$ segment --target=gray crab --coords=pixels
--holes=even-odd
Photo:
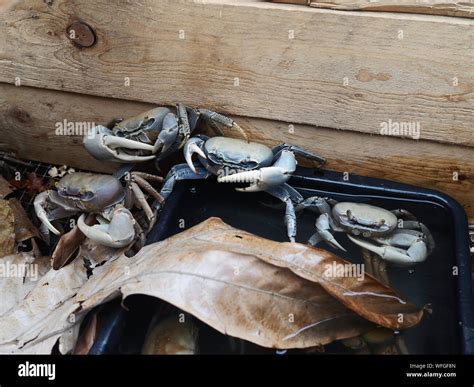
[[[389,211],[379,207],[363,203],[341,202],[334,205],[331,211],[324,211],[316,220],[316,233],[310,238],[309,243],[314,246],[323,240],[334,247],[345,251],[332,234],[332,232],[344,232],[352,242],[376,254],[385,260],[400,265],[410,265],[425,261],[435,247],[435,243],[429,229],[422,223],[418,222],[415,216],[405,210],[399,210]]]
[[[58,181],[57,190],[49,190],[38,194],[34,201],[34,208],[38,218],[51,232],[57,235],[62,233],[51,223],[55,220],[71,216],[79,213],[78,226],[82,233],[91,240],[99,244],[117,248],[127,246],[137,237],[142,237],[143,232],[130,211],[134,203],[143,209],[148,222],[149,230],[154,224],[156,219],[155,212],[148,203],[142,189],[143,189],[158,202],[162,202],[163,198],[151,185],[149,181],[162,182],[163,178],[158,176],[139,172],[131,172],[125,188],[119,179],[111,175],[106,175],[78,172],[65,176]],[[100,223],[89,227],[85,222],[85,214],[96,214],[96,219]]]
[[[193,109],[178,103],[175,113],[166,107],[158,107],[133,117],[118,122],[111,128],[100,125],[94,127],[91,133],[86,134],[83,141],[86,149],[92,156],[99,160],[126,163],[136,163],[155,159],[159,161],[182,147],[195,129],[201,119],[218,135],[224,135],[217,124],[238,130],[245,139],[248,139],[245,133],[230,117],[205,109]]]
[[[177,180],[184,180],[205,179],[215,175],[219,183],[249,183],[247,187],[236,188],[237,191],[250,192],[264,191],[284,202],[286,206],[285,218],[288,236],[291,241],[295,241],[296,231],[296,219],[295,210],[306,208],[318,208],[321,212],[330,207],[323,198],[305,198],[287,183],[296,169],[297,163],[295,154],[302,156],[315,161],[322,165],[325,161],[323,158],[294,145],[282,144],[271,149],[265,145],[253,142],[246,142],[235,138],[215,137],[210,138],[201,135],[188,139],[184,147],[184,154],[187,164],[180,164],[173,167],[168,174],[166,178],[160,193],[166,199],[171,193]],[[198,157],[197,161],[193,162],[193,155]]]

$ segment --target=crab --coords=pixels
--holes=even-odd
[[[143,210],[147,220],[149,230],[154,224],[156,219],[155,212],[149,204],[142,189],[158,202],[163,202],[163,197],[151,186],[150,181],[163,182],[162,177],[141,172],[129,172],[125,188],[116,176],[77,172],[62,177],[57,184],[57,190],[50,190],[39,193],[34,200],[34,207],[37,217],[49,231],[57,235],[62,233],[51,223],[55,220],[79,214],[77,225],[82,233],[89,239],[98,244],[116,248],[124,247],[132,243],[136,237],[143,238],[143,230],[130,211],[135,203]],[[99,224],[88,226],[85,221],[86,214],[95,214]]]
[[[331,231],[338,232],[345,232],[350,240],[354,243],[374,253],[384,260],[400,265],[410,265],[425,261],[435,247],[435,243],[429,230],[424,224],[417,221],[416,217],[407,211],[400,209],[391,211],[375,206],[363,203],[339,202],[334,205],[331,211],[325,211],[316,220],[316,233],[309,239],[309,243],[314,246],[323,240],[336,248],[346,251],[335,238]]]
[[[125,163],[136,163],[155,159],[159,161],[182,147],[195,129],[201,119],[218,135],[224,135],[218,124],[235,129],[247,140],[247,135],[237,123],[227,116],[202,108],[195,109],[187,107],[182,104],[177,104],[175,114],[168,107],[158,107],[128,119],[116,122],[111,129],[101,125],[95,126],[92,131],[84,136],[84,145],[88,152],[98,160]]]
[[[297,162],[294,154],[296,154],[317,162],[321,165],[325,162],[323,158],[294,145],[286,144],[280,144],[272,149],[262,144],[254,142],[248,142],[238,139],[218,136],[210,138],[201,134],[189,139],[184,146],[184,156],[187,163],[174,166],[167,175],[160,193],[166,199],[172,192],[176,181],[185,180],[206,179],[212,176],[217,176],[218,183],[249,183],[247,187],[239,187],[235,189],[242,192],[253,192],[264,191],[282,201],[286,206],[285,220],[289,239],[294,243],[296,234],[296,218],[295,209],[312,208],[318,208],[322,211],[330,207],[323,198],[305,198],[287,183],[296,169]],[[197,162],[192,161],[194,154],[198,157]]]

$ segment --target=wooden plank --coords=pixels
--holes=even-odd
[[[266,2],[236,2],[227,0],[173,1],[160,0],[120,1],[56,0],[52,2],[25,0],[0,16],[0,35],[9,38],[0,40],[0,81],[47,88],[171,105],[178,101],[193,106],[202,106],[237,115],[379,134],[384,123],[413,123],[421,127],[420,139],[474,146],[472,122],[474,79],[472,75],[474,21],[470,19],[366,12],[342,12]],[[87,22],[97,33],[97,45],[86,49],[78,49],[69,42],[65,32],[71,21],[78,19]]]
[[[117,168],[116,164],[99,162],[90,156],[83,147],[81,135],[68,135],[68,122],[79,129],[77,133],[85,126],[101,123],[108,120],[107,115],[113,117],[119,117],[121,113],[118,107],[125,104],[116,103],[115,100],[56,92],[24,87],[18,87],[0,83],[0,129],[1,139],[0,149],[10,150],[17,153],[17,157],[32,160],[61,165],[65,164],[72,167],[99,172],[111,172]],[[126,107],[123,113],[128,114]]]
[[[347,0],[337,1],[334,5],[326,2],[312,1],[309,6],[340,10],[352,10],[367,11],[390,12],[415,13],[420,14],[474,18],[474,7],[472,3],[448,0],[437,1],[429,0],[424,3],[411,0],[411,1],[400,2],[391,0],[387,1],[380,1],[374,2],[362,0],[356,1]]]
[[[19,2],[19,0],[0,0],[0,13],[4,12],[11,9],[15,4]]]
[[[299,125],[290,126],[288,123],[241,117],[234,117],[249,134],[251,139],[272,146],[282,142],[287,142],[302,146],[327,158],[327,168],[357,174],[389,179],[442,191],[452,196],[462,203],[467,213],[474,219],[474,152],[473,148],[423,141],[415,142],[401,139]],[[0,83],[0,135],[2,139],[19,152],[19,156],[50,163],[67,164],[74,167],[106,172],[113,170],[113,166],[93,161],[82,146],[81,136],[55,135],[56,124],[65,121],[74,123],[92,122],[104,124],[117,117],[127,117],[144,111],[154,106],[146,103],[119,100],[24,87],[16,87]],[[453,172],[458,172],[458,180],[453,180]]]
[[[335,0],[331,1],[291,0],[271,0],[276,3],[288,3],[293,4],[308,5],[312,7],[337,10],[366,11],[375,11],[392,12],[411,13],[461,17],[474,18],[474,3],[455,0],[424,0],[423,2],[414,0],[406,0],[402,1],[396,0]]]

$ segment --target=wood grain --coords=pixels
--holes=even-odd
[[[312,7],[339,10],[351,10],[374,11],[412,13],[473,18],[474,18],[474,5],[472,2],[453,0],[424,0],[423,2],[414,0],[406,0],[402,1],[392,0],[335,0],[331,1],[293,0],[271,0],[277,3],[287,3],[304,5],[308,5]]]
[[[234,117],[249,134],[251,139],[272,146],[282,142],[287,142],[302,146],[327,158],[327,169],[393,180],[442,191],[457,199],[463,206],[470,217],[474,218],[474,149],[467,147],[423,141],[416,142],[392,137],[370,135],[359,133],[252,118]],[[91,122],[106,124],[115,118],[126,117],[142,112],[155,106],[151,104],[24,87],[16,87],[0,83],[0,135],[3,141],[17,151],[20,157],[56,164],[65,164],[78,168],[106,172],[112,171],[116,166],[95,161],[84,150],[81,136],[58,136],[55,132],[56,123],[65,121],[71,122]],[[453,172],[458,172],[459,180],[453,180]]]
[[[338,12],[294,5],[247,1],[211,0],[162,0],[118,1],[56,0],[52,2],[24,0],[0,16],[0,36],[8,38],[0,40],[0,81],[12,83],[18,80],[25,85],[170,105],[178,101],[194,106],[202,106],[236,115],[379,134],[382,122],[413,122],[421,125],[421,139],[474,146],[472,123],[474,91],[472,74],[474,21],[466,18],[450,18],[422,15],[363,12]],[[65,33],[71,21],[81,19],[95,30],[98,42],[92,48],[80,49],[72,45]]]
[[[126,116],[129,112],[126,107],[133,104],[109,99],[64,93],[25,87],[18,87],[0,83],[0,149],[15,151],[20,158],[61,165],[65,164],[69,166],[92,171],[111,172],[115,170],[118,165],[97,161],[89,155],[83,147],[82,141],[83,137],[79,135],[57,135],[56,129],[58,124],[68,123],[105,124],[110,118],[121,117],[122,112]],[[133,112],[141,109],[137,107]]]

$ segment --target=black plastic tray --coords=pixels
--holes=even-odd
[[[430,303],[433,313],[425,315],[420,324],[400,333],[410,353],[443,354],[465,353],[474,355],[474,302],[472,293],[468,227],[466,215],[460,205],[450,197],[438,192],[383,180],[351,175],[347,181],[342,173],[299,168],[289,183],[305,196],[329,196],[340,201],[366,202],[389,209],[403,208],[411,212],[431,230],[437,244],[436,250],[426,261],[411,268],[389,267],[390,284],[401,296],[421,307]],[[161,211],[157,224],[148,237],[149,244],[183,231],[182,225],[187,229],[211,216],[218,216],[231,225],[270,239],[286,241],[286,230],[283,219],[284,210],[272,208],[264,203],[275,203],[267,193],[240,193],[235,191],[232,185],[219,184],[213,179],[206,181],[190,181],[177,184],[175,190]],[[111,320],[116,328],[104,327],[90,353],[139,353],[153,311],[161,302],[145,296],[133,296],[126,302],[129,312],[112,312]],[[308,210],[298,218],[298,230],[297,241],[305,243],[314,230],[314,223],[317,215]],[[208,342],[199,344],[209,352],[218,353],[227,351],[222,336],[206,327],[202,327]],[[353,262],[362,263],[361,251],[340,233],[336,238],[348,249],[347,254],[332,250],[330,246],[320,245]],[[241,352],[266,352],[247,342],[241,346]],[[329,353],[345,352],[340,347],[331,345],[326,347]],[[458,270],[457,275],[452,275],[455,265]]]

